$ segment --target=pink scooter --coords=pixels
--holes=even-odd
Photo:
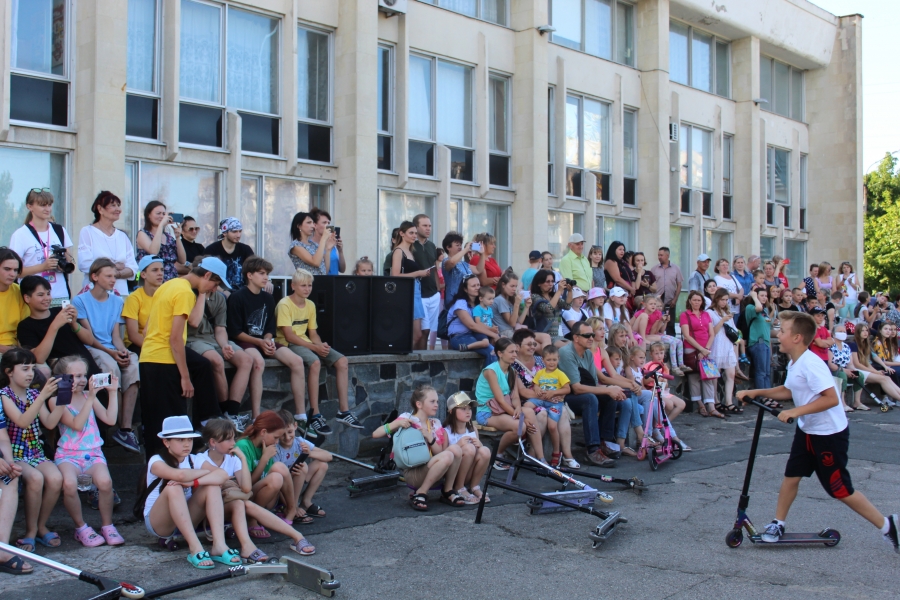
[[[682,456],[682,448],[673,438],[668,419],[662,400],[662,387],[660,383],[660,378],[671,380],[675,378],[660,371],[662,366],[658,366],[654,369],[645,373],[645,377],[650,376],[654,377],[654,389],[652,399],[646,415],[646,420],[644,430],[645,434],[637,457],[647,456],[651,470],[656,471],[660,464],[670,459],[676,460]],[[654,430],[660,431],[664,439],[660,446],[651,446],[649,440]]]

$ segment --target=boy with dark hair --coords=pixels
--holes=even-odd
[[[777,542],[785,532],[784,524],[791,506],[798,492],[800,480],[815,473],[828,495],[838,499],[880,529],[884,539],[896,552],[900,553],[900,540],[897,535],[900,522],[897,513],[885,518],[863,494],[853,489],[850,475],[846,468],[848,457],[849,437],[848,420],[839,400],[833,377],[826,363],[809,351],[808,347],[815,337],[817,327],[814,319],[809,315],[792,311],[785,311],[780,314],[781,328],[777,333],[782,352],[791,356],[785,385],[771,389],[740,391],[737,398],[745,402],[749,399],[764,397],[780,401],[793,400],[795,408],[781,411],[777,418],[784,423],[793,418],[797,419],[797,426],[778,499],[775,518],[766,528],[762,536],[762,542]]]
[[[819,307],[815,307],[809,311],[809,315],[815,319],[816,328],[814,337],[809,346],[809,350],[824,361],[828,362],[828,352],[832,345],[834,345],[834,341],[826,325],[826,311]]]
[[[275,358],[291,370],[291,388],[296,412],[295,417],[305,431],[306,427],[304,364],[302,358],[285,346],[274,341],[276,326],[274,297],[264,289],[269,281],[269,274],[273,269],[272,264],[259,256],[251,256],[241,265],[245,285],[231,294],[227,301],[227,328],[228,338],[235,341],[255,361],[250,385],[262,390],[262,377],[266,358]],[[251,415],[254,420],[260,413],[261,397],[252,397]],[[311,426],[316,432],[328,436],[331,432],[326,423],[323,427]]]

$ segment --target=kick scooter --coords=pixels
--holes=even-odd
[[[768,407],[754,398],[750,403],[760,408],[756,422],[744,481],[737,512],[737,516],[733,528],[726,536],[726,544],[731,548],[738,548],[743,541],[743,528],[748,532],[750,542],[767,544],[761,540],[761,534],[753,525],[746,513],[749,503],[749,488],[765,411],[777,416],[782,411]],[[829,547],[837,546],[841,538],[839,531],[827,528],[817,533],[786,533],[782,535],[780,540],[771,544],[823,544]],[[793,419],[789,419],[787,423],[793,423]]]
[[[662,402],[662,388],[660,384],[660,378],[675,379],[660,372],[661,367],[658,367],[648,372],[644,376],[652,376],[654,380],[654,389],[649,408],[647,412],[644,430],[645,434],[637,458],[641,458],[642,454],[647,456],[651,470],[656,471],[660,464],[670,459],[675,460],[679,459],[683,452],[681,446],[673,439],[667,415]],[[651,446],[649,442],[654,428],[662,433],[664,440],[658,447]]]

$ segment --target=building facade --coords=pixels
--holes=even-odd
[[[531,249],[549,249],[559,256],[572,231],[605,248],[614,238],[652,254],[660,244],[671,247],[674,260],[688,271],[699,252],[730,259],[734,253],[788,256],[791,281],[802,275],[809,260],[850,261],[862,272],[862,129],[861,16],[837,17],[804,0],[773,0],[761,11],[755,2],[712,3],[693,0],[0,0],[0,241],[21,223],[25,194],[33,187],[50,187],[58,199],[54,214],[73,234],[93,220],[89,208],[99,190],[110,189],[124,200],[119,227],[133,236],[142,225],[142,208],[152,199],[198,219],[203,243],[213,242],[218,219],[234,214],[244,222],[244,240],[275,264],[277,275],[289,275],[289,222],[295,212],[317,206],[329,209],[341,231],[349,267],[358,256],[384,257],[392,228],[421,211],[432,216],[437,242],[447,229],[496,234],[498,261],[522,268]]]

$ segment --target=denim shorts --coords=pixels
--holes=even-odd
[[[487,426],[487,422],[493,415],[489,409],[483,411],[479,409],[476,413],[476,420],[479,425],[483,426]]]
[[[150,534],[159,538],[165,539],[174,537],[180,534],[180,533],[176,527],[172,533],[168,535],[161,535],[154,531],[151,525],[150,519],[149,515],[144,517],[145,528]]]
[[[531,404],[540,409],[544,409],[548,414],[550,419],[558,423],[560,420],[563,408],[564,402],[559,402],[555,403],[550,401],[533,398],[527,400],[527,403]]]

